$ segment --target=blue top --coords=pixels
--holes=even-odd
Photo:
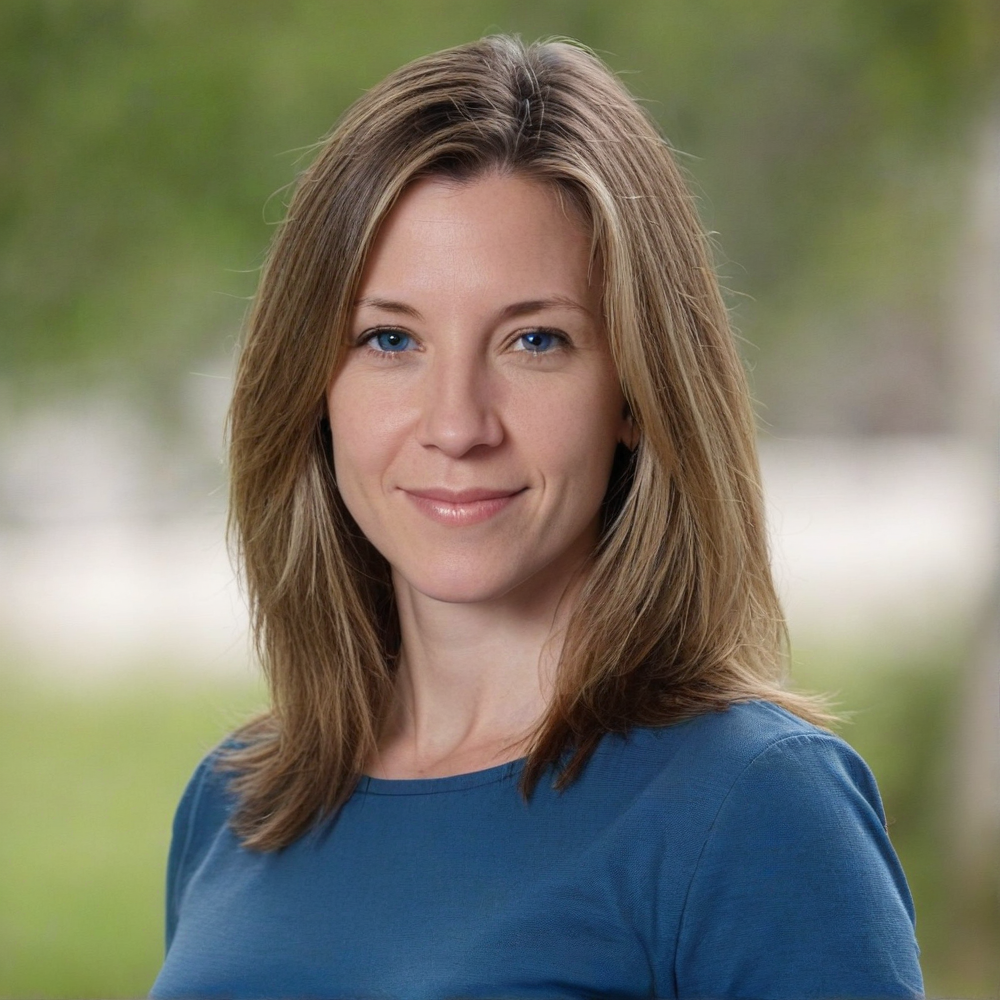
[[[754,702],[663,728],[605,737],[579,779],[561,794],[545,779],[527,804],[516,787],[523,761],[452,777],[411,780],[363,779],[339,815],[277,853],[245,851],[226,825],[233,799],[210,757],[199,766],[178,807],[168,870],[166,959],[152,997],[321,998],[719,998],[875,998],[923,996],[911,898],[888,837],[876,784],[866,765],[847,744],[767,702]]]

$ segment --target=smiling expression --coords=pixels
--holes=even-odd
[[[615,447],[632,433],[602,324],[600,268],[590,268],[590,237],[577,215],[548,184],[522,176],[490,174],[466,182],[427,177],[408,187],[384,222],[367,262],[349,327],[347,352],[329,388],[328,405],[338,489],[359,527],[392,566],[395,582],[438,601],[465,603],[500,599],[513,592],[549,588],[559,592],[594,550]]]

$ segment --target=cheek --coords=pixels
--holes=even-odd
[[[368,485],[377,481],[391,460],[399,433],[398,423],[399,415],[392,407],[379,405],[370,392],[366,392],[349,379],[337,379],[327,396],[327,408],[331,431],[335,473],[339,488],[350,509],[353,498],[365,492]]]
[[[589,382],[562,396],[549,396],[541,407],[535,402],[533,420],[522,428],[522,440],[529,441],[541,467],[574,487],[573,501],[590,504],[601,501],[606,490],[614,454],[622,429],[622,403],[616,385],[610,387],[602,383]]]

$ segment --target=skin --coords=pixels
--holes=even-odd
[[[598,538],[599,512],[618,441],[634,446],[634,433],[611,359],[601,316],[601,271],[590,268],[590,238],[581,221],[545,183],[524,176],[491,174],[461,183],[439,178],[419,180],[404,193],[382,226],[361,281],[344,360],[330,385],[328,403],[338,487],[353,518],[392,567],[403,638],[395,703],[369,774],[395,778],[443,776],[485,768],[516,757],[551,698],[562,629]]]

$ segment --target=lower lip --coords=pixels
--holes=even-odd
[[[515,500],[519,493],[493,498],[461,503],[454,503],[442,500],[428,498],[407,492],[408,497],[419,510],[431,519],[442,524],[456,526],[463,526],[481,523],[493,518],[505,509]]]

